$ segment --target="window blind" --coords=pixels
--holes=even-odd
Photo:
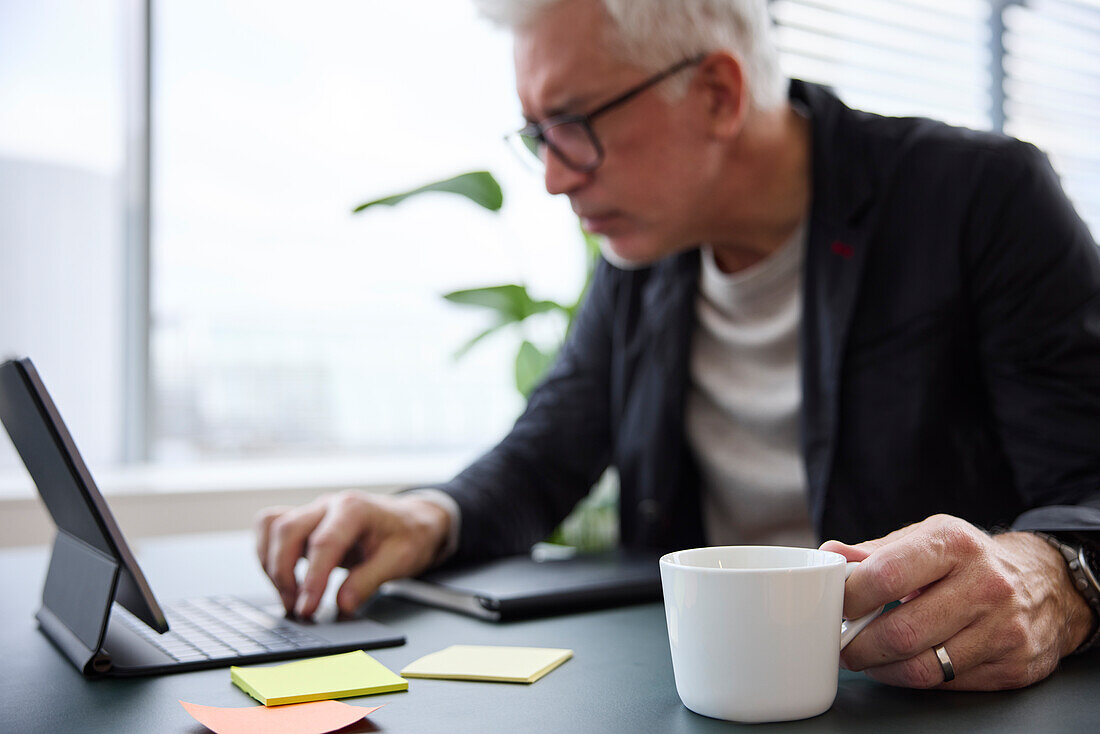
[[[1062,179],[1063,187],[1096,237],[1100,235],[1100,1],[1034,0],[1027,3],[1011,4],[1004,8],[1004,68],[1005,132],[1034,143],[1046,152]]]
[[[782,68],[789,77],[831,85],[850,106],[889,115],[921,115],[968,127],[988,128],[990,124],[991,50],[988,42],[990,11],[988,1],[974,0],[775,0],[772,4]]]
[[[976,129],[997,129],[1034,143],[1047,152],[1063,181],[1064,188],[1095,235],[1100,231],[1100,78],[1100,0],[772,0],[782,70],[789,76],[832,86],[850,106],[887,115],[921,115]]]

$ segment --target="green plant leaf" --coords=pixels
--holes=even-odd
[[[619,543],[619,486],[618,477],[614,470],[608,470],[601,478],[586,497],[577,504],[569,515],[547,539],[547,542],[575,548],[583,552],[597,552],[611,549]]]
[[[532,315],[557,310],[568,313],[569,307],[551,300],[533,300],[524,286],[515,284],[502,285],[454,291],[443,296],[447,300],[453,303],[490,309],[499,315],[501,325],[522,321]]]
[[[352,213],[358,213],[377,205],[393,206],[411,197],[430,192],[453,193],[464,197],[490,211],[498,211],[503,206],[503,195],[500,185],[488,171],[477,171],[463,174],[447,179],[427,184],[412,190],[366,202],[354,208]]]
[[[588,233],[578,221],[578,227],[584,247],[585,266],[585,280],[575,301],[564,308],[567,320],[566,335],[570,333],[577,315],[590,287],[600,256],[600,236]]]
[[[529,397],[531,392],[537,385],[553,361],[555,354],[542,351],[526,339],[521,345],[516,357],[515,376],[517,388],[525,397]]]
[[[478,334],[465,343],[455,352],[453,356],[455,360],[460,359],[479,342],[493,333],[508,325],[508,322],[501,322],[493,325]]]
[[[581,225],[580,231],[584,240],[588,270],[591,270],[600,255],[599,236],[588,232]]]

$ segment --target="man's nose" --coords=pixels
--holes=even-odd
[[[575,170],[566,165],[556,153],[549,149],[544,152],[544,161],[545,165],[544,180],[546,190],[552,195],[568,193],[579,187],[590,177],[592,173],[586,173]]]

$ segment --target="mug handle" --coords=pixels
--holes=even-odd
[[[842,650],[865,628],[875,619],[881,614],[885,606],[854,620],[843,620],[841,627],[840,649]],[[859,565],[859,562],[848,562],[846,566],[845,576],[845,580],[850,577],[855,568]]]

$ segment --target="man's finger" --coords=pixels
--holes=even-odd
[[[952,589],[950,582],[940,582],[931,586],[918,597],[881,615],[863,630],[842,652],[841,659],[848,669],[858,671],[908,660],[946,640],[952,639],[980,616],[980,609],[961,603],[958,589]]]
[[[943,686],[949,688],[974,690],[975,683],[980,687],[981,682],[974,674],[988,658],[986,633],[972,626],[964,629],[946,641],[934,644],[909,659],[869,668],[864,671],[871,678],[889,685],[925,689]],[[956,679],[950,682],[945,681],[946,673],[934,648],[942,644]]]
[[[834,540],[829,540],[819,546],[819,550],[827,551],[837,553],[843,556],[850,562],[861,561],[868,557],[874,549],[881,545],[881,541],[866,541],[862,543],[851,545]]]
[[[923,523],[915,523],[894,531],[883,537],[854,544],[848,544],[835,540],[826,540],[818,549],[838,553],[845,556],[849,561],[861,561],[877,549],[897,541],[915,532],[919,531]]]
[[[264,569],[278,591],[286,611],[292,614],[297,598],[297,581],[295,575],[295,565],[303,553],[306,539],[323,517],[326,509],[325,504],[312,504],[283,514],[272,521],[269,530],[269,538],[267,555],[264,565]]]
[[[959,521],[951,523],[926,521],[927,525],[878,548],[854,571],[846,584],[844,613],[847,618],[855,618],[889,602],[904,598],[946,576],[973,553],[981,551],[980,531],[966,523]]]
[[[257,513],[254,522],[254,526],[256,538],[256,553],[262,567],[265,563],[268,553],[270,534],[270,526],[275,519],[285,513],[292,510],[293,506],[274,506],[263,509]]]
[[[352,613],[375,592],[382,583],[389,580],[417,574],[424,570],[430,564],[430,557],[423,548],[417,548],[405,542],[397,540],[389,540],[383,542],[364,562],[351,569],[339,590],[337,596],[337,604],[341,612]]]
[[[966,676],[940,686],[941,688],[951,690],[986,691],[997,691],[1021,688],[1032,684],[1049,674],[1053,667],[1053,663],[1038,676],[1031,667],[1018,663],[1014,664],[1004,660],[983,663],[967,671]]]
[[[304,618],[310,618],[316,610],[324,593],[330,574],[341,562],[366,530],[370,517],[361,510],[354,512],[338,512],[330,511],[312,532],[306,542],[307,570],[298,590],[298,596],[295,606],[295,615]]]

